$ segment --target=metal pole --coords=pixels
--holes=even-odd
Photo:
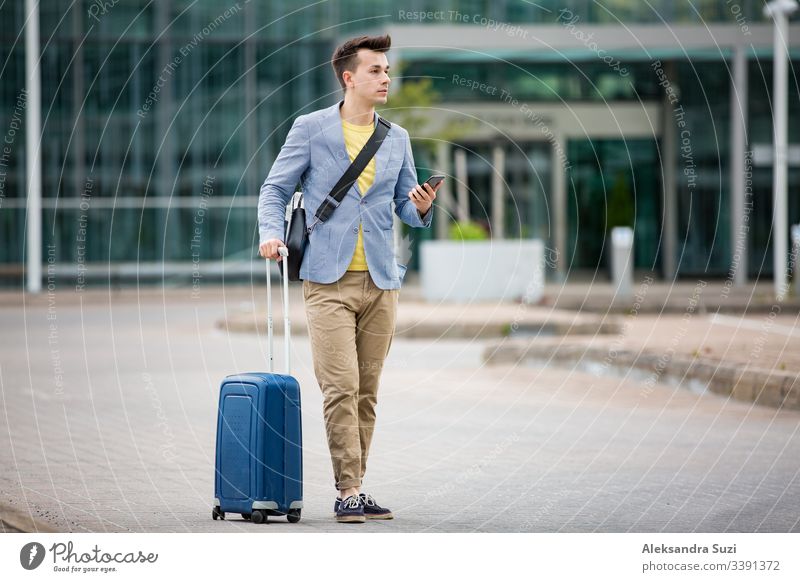
[[[41,133],[41,94],[39,60],[39,12],[38,0],[26,0],[25,51],[26,82],[27,88],[26,121],[26,181],[28,186],[26,223],[27,237],[26,269],[27,273],[27,290],[31,293],[41,292],[42,276],[42,235],[41,198],[42,194],[40,137]]]
[[[271,284],[271,276],[270,267],[271,263],[270,258],[266,260],[267,301],[267,323],[269,372],[274,373],[273,330],[272,301],[271,300],[272,295]]]
[[[792,254],[795,259],[793,264],[792,279],[795,296],[800,296],[800,277],[798,271],[797,257],[800,256],[800,224],[794,224],[790,229],[792,245]]]
[[[467,158],[466,151],[458,147],[454,152],[455,162],[455,169],[457,185],[457,202],[456,217],[459,222],[464,222],[470,220],[469,203],[468,180]]]
[[[284,341],[286,368],[286,375],[291,375],[291,332],[289,310],[289,289],[288,268],[288,248],[284,246],[278,248],[279,254],[281,255],[283,263],[283,279],[282,283],[283,297],[284,323]]]
[[[795,0],[774,0],[765,7],[765,13],[773,18],[775,24],[774,29],[773,101],[774,109],[773,119],[774,141],[773,192],[773,241],[774,287],[776,300],[783,301],[787,288],[787,237],[788,233],[787,190],[787,115],[788,99],[787,66],[788,14],[798,9]]]
[[[775,25],[773,81],[774,125],[774,166],[773,189],[774,218],[773,233],[775,298],[781,300],[785,292],[786,281],[787,229],[787,161],[786,157],[787,139],[787,109],[788,105],[787,64],[785,41],[787,33],[787,17],[782,11],[775,11]]]

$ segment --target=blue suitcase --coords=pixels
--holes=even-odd
[[[273,374],[271,286],[267,260],[268,345],[270,373],[253,372],[227,376],[220,387],[216,446],[215,497],[212,519],[224,519],[226,512],[240,514],[256,523],[266,522],[269,516],[286,516],[289,522],[295,523],[300,520],[302,505],[302,444],[300,390],[298,381],[290,375],[290,324],[288,314],[288,269],[283,269],[283,295],[286,374]],[[286,261],[286,249],[281,247],[281,254]]]

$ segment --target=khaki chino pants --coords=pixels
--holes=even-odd
[[[376,416],[375,411],[380,375],[391,345],[395,327],[399,289],[387,290],[377,288],[368,271],[346,271],[341,279],[331,284],[324,284],[303,280],[303,293],[310,337],[315,374],[323,395],[323,413],[337,491],[360,486],[363,479]]]

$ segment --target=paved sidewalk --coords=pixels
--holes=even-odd
[[[0,295],[0,326],[13,332],[0,335],[0,465],[0,507],[12,507],[60,531],[222,532],[555,531],[676,531],[800,531],[800,412],[770,409],[709,394],[701,395],[659,383],[644,391],[640,380],[603,377],[576,370],[508,364],[486,366],[482,360],[486,339],[396,339],[383,376],[377,429],[366,485],[379,501],[395,510],[396,520],[359,526],[337,524],[330,518],[334,493],[321,416],[321,397],[313,376],[307,337],[294,338],[294,371],[303,388],[305,507],[300,524],[277,521],[261,526],[240,520],[212,521],[214,437],[219,380],[227,373],[264,369],[265,352],[263,336],[220,331],[214,324],[243,303],[259,304],[261,289],[207,289],[195,300],[188,289],[59,294],[28,300]]]

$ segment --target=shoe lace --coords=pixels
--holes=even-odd
[[[345,499],[342,503],[342,507],[350,509],[357,509],[361,503],[361,499],[356,495],[352,495]]]
[[[371,495],[367,494],[366,495],[362,494],[361,493],[362,500],[364,504],[371,507],[377,505],[374,499]]]

